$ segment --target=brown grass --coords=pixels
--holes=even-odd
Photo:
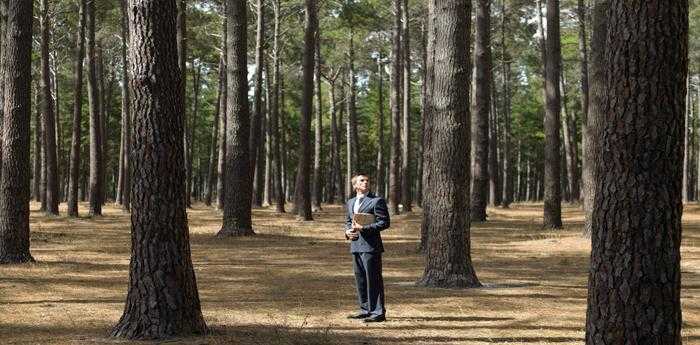
[[[583,342],[585,317],[589,242],[580,236],[583,217],[578,208],[568,207],[564,210],[566,229],[557,232],[540,230],[541,204],[516,205],[511,209],[489,209],[490,222],[474,225],[472,231],[473,261],[484,288],[467,290],[425,289],[413,285],[422,273],[424,259],[416,252],[420,218],[418,213],[392,218],[392,228],[385,232],[384,274],[387,299],[387,323],[367,325],[344,317],[356,310],[354,283],[348,246],[341,237],[342,213],[340,206],[325,206],[312,222],[298,222],[290,215],[278,215],[267,209],[254,210],[255,237],[215,239],[221,216],[217,211],[198,205],[189,212],[192,250],[204,315],[212,332],[206,337],[178,339],[160,343],[175,344],[579,344]],[[106,207],[104,217],[72,220],[64,216],[48,218],[37,211],[38,205],[32,204],[32,253],[37,260],[34,264],[0,267],[0,344],[144,344],[108,338],[109,329],[120,318],[126,293],[130,240],[127,214],[113,207]],[[684,344],[700,343],[700,206],[686,206],[682,249],[684,329]]]

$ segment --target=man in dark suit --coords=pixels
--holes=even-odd
[[[348,200],[345,233],[346,238],[351,240],[350,250],[353,256],[353,267],[355,275],[360,313],[348,316],[348,318],[359,319],[364,319],[364,322],[385,322],[385,301],[383,281],[381,256],[384,251],[380,232],[390,227],[390,221],[386,200],[369,192],[369,176],[360,173],[352,176],[352,184],[357,196]],[[354,213],[366,213],[374,215],[374,222],[363,226],[353,221]]]

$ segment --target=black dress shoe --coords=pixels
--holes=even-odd
[[[386,320],[384,315],[378,315],[374,316],[370,316],[370,317],[364,319],[364,322],[368,323],[371,322],[383,322]]]
[[[371,314],[358,313],[360,314],[356,314],[348,315],[347,318],[350,319],[364,319],[371,316]]]

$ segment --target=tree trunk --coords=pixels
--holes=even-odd
[[[176,37],[178,64],[182,78],[183,97],[185,97],[183,122],[183,138],[185,169],[185,176],[191,176],[191,172],[189,171],[191,158],[189,155],[188,131],[187,122],[187,102],[186,97],[187,68],[186,64],[187,58],[187,32],[186,19],[187,5],[186,0],[175,0],[177,5],[176,26]],[[190,207],[190,202],[188,190],[190,190],[190,183],[188,177],[186,179],[182,197],[185,199],[186,207]]]
[[[681,274],[680,259],[682,200],[680,193],[682,189],[683,121],[685,86],[688,64],[688,1],[671,2],[649,1],[634,4],[624,0],[611,0],[607,14],[608,24],[603,68],[605,77],[602,108],[607,120],[601,123],[602,145],[605,149],[605,159],[600,159],[593,212],[593,230],[586,327],[586,344],[681,344]],[[629,95],[646,95],[640,98]]]
[[[604,95],[604,86],[605,76],[604,65],[607,30],[607,22],[608,0],[595,0],[592,12],[591,52],[590,77],[590,97],[588,113],[583,134],[584,139],[583,154],[584,159],[583,170],[584,218],[584,224],[583,237],[590,237],[593,229],[592,218],[593,206],[595,202],[598,164],[601,147],[600,142],[600,121],[603,117],[602,99]]]
[[[403,0],[393,0],[394,14],[394,24],[392,38],[392,58],[391,81],[390,99],[392,116],[391,125],[391,142],[389,183],[390,187],[389,198],[389,204],[390,212],[394,214],[400,214],[399,204],[401,203],[401,132],[400,134],[402,117],[401,100],[402,84],[401,80],[402,62],[401,31],[402,32],[402,7]]]
[[[215,106],[213,123],[212,124],[212,137],[210,149],[209,162],[206,180],[206,184],[204,201],[206,206],[211,206],[214,186],[217,175],[217,171],[214,166],[218,166],[218,149],[217,151],[219,141],[220,119],[225,110],[226,109],[221,107],[221,103],[225,87],[225,63],[224,61],[226,57],[222,54],[220,58],[219,67],[218,85],[217,100]],[[226,44],[225,40],[222,44],[222,48]]]
[[[498,157],[499,153],[498,140],[499,135],[497,123],[498,121],[498,115],[495,104],[496,100],[494,88],[491,88],[491,101],[489,105],[489,129],[488,168],[489,188],[489,204],[493,207],[497,206],[501,204],[501,181],[499,178],[499,164]],[[494,83],[492,73],[490,81],[493,86]]]
[[[249,137],[250,143],[249,145],[251,182],[255,180],[258,150],[260,142],[261,128],[261,122],[264,115],[262,111],[262,97],[263,89],[262,85],[263,79],[263,69],[264,49],[263,45],[264,35],[264,4],[263,0],[256,0],[256,15],[257,19],[256,38],[255,67],[256,66],[254,78],[255,82],[254,97],[253,103],[254,107],[251,120],[251,132]],[[253,195],[253,204],[257,206],[261,206],[261,201],[257,197],[257,187]]]
[[[317,27],[315,42],[315,57],[314,61],[315,65],[314,72],[316,100],[315,122],[314,159],[312,191],[312,211],[321,211],[322,191],[322,174],[323,174],[321,165],[322,145],[322,119],[323,115],[321,85],[321,77],[320,68],[321,64],[320,45],[320,29]]]
[[[45,141],[46,165],[46,213],[50,215],[58,215],[59,194],[58,193],[58,171],[56,149],[56,128],[53,99],[51,89],[51,80],[49,62],[49,48],[50,26],[48,14],[48,0],[41,0],[40,5],[41,53],[41,86],[43,97],[43,125],[46,130],[44,134]]]
[[[250,122],[248,99],[247,64],[247,12],[246,2],[242,0],[227,0],[226,6],[227,28],[227,44],[229,48],[227,54],[227,101],[226,142],[224,184],[224,206],[223,225],[217,236],[220,237],[253,235],[251,213],[252,185],[252,177],[250,166],[249,148]]]
[[[33,104],[34,110],[34,129],[35,138],[34,143],[33,172],[32,177],[33,175],[32,187],[34,200],[37,202],[41,202],[41,157],[43,138],[40,103],[39,98],[40,91],[39,90],[38,83],[34,83],[35,85],[31,94],[34,98]]]
[[[266,131],[266,113],[267,111],[266,106],[267,101],[265,98],[260,117],[260,129],[258,143],[256,148],[257,156],[254,180],[254,184],[253,205],[257,207],[262,207],[264,176],[265,161],[264,150],[265,142],[264,134]],[[265,88],[261,91],[265,93]],[[263,61],[263,70],[265,64]]]
[[[412,151],[410,125],[411,103],[411,69],[409,19],[408,6],[408,0],[403,0],[402,7],[402,33],[401,42],[402,44],[401,51],[403,59],[403,73],[402,80],[403,84],[402,107],[403,118],[401,127],[402,131],[402,146],[401,169],[401,194],[403,207],[405,212],[410,212],[412,209],[412,190],[411,186],[412,180],[411,162],[410,155]]]
[[[304,44],[303,67],[303,90],[301,116],[299,133],[300,139],[300,147],[298,152],[299,162],[297,173],[296,189],[299,195],[297,208],[299,218],[305,221],[313,220],[311,209],[310,181],[311,159],[310,131],[314,88],[313,78],[314,72],[314,59],[316,46],[315,41],[315,33],[318,27],[316,0],[305,0],[305,25]]]
[[[425,198],[432,201],[425,205],[422,225],[430,233],[428,241],[425,270],[418,284],[423,286],[457,288],[481,287],[471,262],[470,253],[469,197],[468,190],[470,175],[468,154],[470,143],[469,82],[467,67],[469,56],[469,12],[470,2],[465,0],[430,0],[428,7],[430,21],[427,39],[432,40],[430,56],[434,65],[433,71],[428,77],[434,79],[430,84],[430,112],[426,125],[430,140],[426,141],[424,160],[425,170],[429,172],[430,178],[424,178]]]
[[[472,168],[473,176],[473,181],[471,195],[471,221],[478,222],[486,221],[487,216],[486,211],[488,192],[489,173],[488,169],[489,147],[489,112],[491,101],[491,59],[490,36],[490,10],[491,0],[480,0],[475,3],[477,7],[476,16],[476,29],[475,64],[476,70],[475,77],[476,81],[475,90],[475,110],[472,133],[476,137],[472,140],[475,145],[474,150],[474,160]]]
[[[688,203],[689,179],[689,174],[690,146],[689,142],[690,136],[689,130],[691,111],[692,113],[691,98],[691,93],[686,91],[685,102],[686,102],[685,109],[685,115],[683,125],[683,157],[682,180],[682,203]],[[690,77],[689,74],[686,78],[686,90],[690,91]]]
[[[577,14],[579,22],[579,48],[580,70],[581,79],[580,84],[581,99],[582,129],[581,143],[582,149],[582,188],[576,193],[585,192],[586,188],[586,183],[593,183],[590,181],[586,182],[586,169],[588,169],[585,154],[587,144],[588,146],[586,131],[589,113],[589,86],[588,63],[588,50],[587,45],[588,37],[586,31],[586,20],[587,7],[584,0],[578,0],[577,10]],[[584,211],[586,208],[586,195],[584,194],[582,199]]]
[[[504,119],[503,132],[503,190],[502,207],[509,208],[514,196],[514,180],[513,157],[513,152],[511,138],[511,105],[510,84],[511,80],[510,75],[511,71],[510,64],[510,56],[509,56],[505,38],[506,26],[506,13],[505,0],[501,0],[501,33],[502,63],[501,61],[503,84],[503,115]]]
[[[561,99],[561,122],[562,126],[561,131],[563,135],[564,145],[564,160],[561,162],[564,164],[566,171],[566,181],[565,185],[567,190],[564,194],[564,199],[570,202],[574,202],[575,200],[574,195],[576,186],[575,165],[575,147],[574,138],[572,138],[569,117],[574,115],[568,111],[566,100],[566,88],[563,71],[559,71],[561,72],[559,84]]]
[[[95,6],[94,1],[88,1],[86,11],[87,35],[86,39],[87,47],[88,73],[88,93],[90,113],[90,150],[89,191],[89,214],[92,216],[98,216],[102,214],[102,202],[100,198],[101,181],[100,176],[102,169],[103,162],[101,152],[100,124],[99,87],[97,77],[97,61],[95,51]]]
[[[559,9],[559,0],[547,0],[547,20],[546,61],[545,67],[546,71],[546,109],[544,122],[545,136],[545,154],[544,213],[543,226],[547,228],[558,229],[562,227],[561,214],[560,161],[560,114],[561,108],[559,86],[561,54],[560,50]]]
[[[133,339],[159,339],[205,333],[207,329],[201,311],[196,281],[191,259],[184,191],[184,151],[182,147],[184,103],[182,75],[176,65],[175,24],[176,9],[173,2],[146,0],[129,0],[130,31],[133,35],[129,40],[131,68],[135,72],[130,84],[133,95],[132,111],[134,115],[134,141],[131,153],[134,159],[132,224],[131,228],[132,242],[129,286],[123,315],[112,331],[112,336]]]
[[[385,140],[384,137],[384,114],[383,69],[382,54],[380,50],[377,62],[378,102],[379,113],[378,111],[378,121],[379,125],[378,132],[377,165],[377,193],[381,196],[386,198],[386,192],[383,187],[385,184],[384,174],[385,176],[384,153]]]
[[[194,152],[195,132],[199,109],[199,95],[201,87],[201,63],[194,67],[194,61],[193,63],[193,108],[191,120],[189,126],[184,127],[190,131],[187,142],[189,143],[187,147],[189,151],[185,154],[190,158],[187,161],[186,177],[188,189],[185,192],[186,207],[191,207],[193,183],[193,162]]]
[[[228,21],[226,16],[223,21],[222,40],[223,44],[222,51],[223,74],[220,81],[223,86],[219,106],[220,112],[219,121],[218,150],[217,173],[217,208],[222,210],[225,202],[225,192],[224,183],[226,170],[225,165],[227,142],[227,123],[228,111],[227,107],[228,103],[228,39]],[[222,13],[227,13],[227,1],[224,1]]]
[[[29,179],[30,163],[29,151],[30,153],[31,80],[32,30],[33,6],[32,1],[10,0],[8,4],[7,33],[3,55],[3,65],[4,107],[3,112],[4,116],[2,142],[2,164],[0,174],[0,264],[21,263],[35,261],[30,253],[29,215],[30,183]]]
[[[348,115],[351,113],[350,106],[350,90],[345,92],[346,98],[344,103],[345,107],[345,110],[348,114],[346,124],[346,160],[345,199],[351,198],[354,190],[351,181],[352,175],[357,168],[353,159],[353,151],[357,149],[352,138],[352,131],[351,116]]]
[[[9,0],[0,0],[0,67],[0,71],[3,70],[4,59],[3,55],[5,51],[6,40],[7,36],[7,26],[8,6]],[[2,127],[4,116],[3,117],[4,101],[3,97],[4,93],[4,83],[0,83],[0,160],[2,155],[1,153],[2,149],[1,145],[2,139]],[[2,165],[2,161],[0,161],[0,166]]]
[[[127,47],[129,36],[127,17],[128,0],[120,0],[122,15],[121,25],[122,27],[122,72],[121,91],[122,95],[121,108],[123,146],[119,157],[122,161],[120,173],[122,182],[120,183],[121,189],[121,205],[124,210],[131,210],[131,163],[130,159],[131,139],[132,126],[131,125],[131,113],[130,109],[131,105],[129,85],[130,81],[127,56]]]
[[[279,30],[281,5],[280,0],[273,0],[274,18],[273,58],[273,86],[271,103],[272,107],[270,114],[271,120],[270,119],[273,142],[273,159],[275,163],[274,183],[276,192],[276,211],[279,213],[285,213],[285,193],[282,185],[283,179],[283,166],[281,157],[281,147],[282,141],[281,132],[279,128],[280,120],[280,101],[279,103],[281,78],[280,75],[279,46],[279,38],[280,34]]]
[[[273,153],[272,151],[273,147],[271,130],[272,124],[271,126],[272,99],[271,92],[271,76],[269,66],[266,60],[264,67],[265,73],[265,122],[266,126],[263,134],[265,139],[265,144],[263,150],[265,160],[264,173],[264,189],[262,205],[265,207],[269,207],[272,202],[273,184],[272,186],[273,162]]]

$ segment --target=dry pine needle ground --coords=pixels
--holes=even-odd
[[[341,231],[343,216],[341,206],[326,205],[313,222],[299,223],[291,214],[279,215],[268,209],[254,209],[254,226],[258,235],[247,238],[215,239],[221,220],[221,213],[198,204],[189,212],[192,251],[204,316],[212,332],[206,337],[175,339],[159,343],[178,344],[582,344],[584,333],[589,242],[579,236],[584,218],[576,207],[564,207],[564,231],[541,231],[541,204],[516,205],[511,209],[489,209],[490,221],[472,227],[473,262],[484,288],[468,290],[424,289],[412,285],[422,274],[423,258],[415,252],[419,234],[420,213],[393,217],[392,228],[383,233],[385,245],[384,272],[387,301],[387,323],[367,325],[344,317],[356,309],[354,281],[348,248]],[[0,344],[145,344],[105,337],[122,313],[127,286],[129,257],[129,215],[114,207],[106,206],[103,217],[72,219],[65,217],[47,217],[38,211],[38,204],[31,203],[32,253],[37,260],[34,264],[0,267]],[[700,343],[700,206],[690,205],[685,208],[682,247],[684,344]]]

